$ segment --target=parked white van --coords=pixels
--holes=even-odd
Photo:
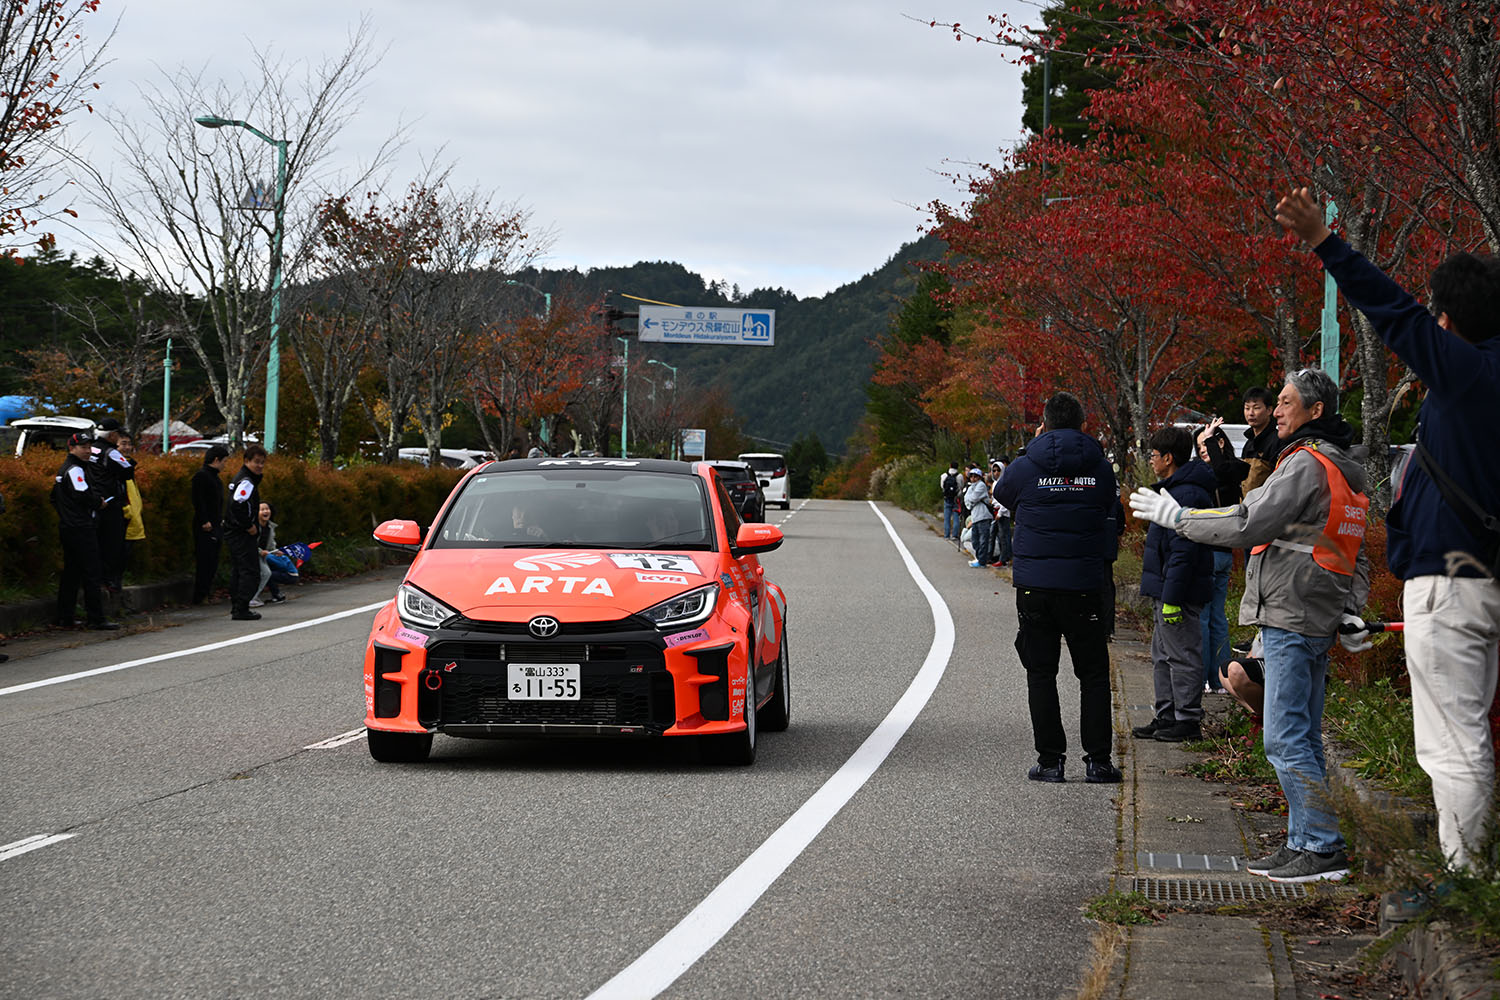
[[[754,469],[764,494],[766,505],[779,504],[782,509],[790,509],[790,496],[787,464],[784,456],[777,453],[743,453],[737,456],[738,460],[746,462]]]

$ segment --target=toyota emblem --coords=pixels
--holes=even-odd
[[[555,636],[560,631],[560,624],[555,618],[548,616],[539,616],[531,620],[528,625],[528,630],[533,636],[543,639]]]

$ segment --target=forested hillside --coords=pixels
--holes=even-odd
[[[880,338],[916,281],[915,261],[936,259],[940,245],[930,238],[906,245],[873,273],[820,297],[801,299],[781,288],[746,291],[709,282],[677,263],[657,262],[588,270],[526,270],[515,275],[515,282],[563,298],[608,298],[608,304],[632,314],[638,304],[626,295],[680,305],[733,305],[777,309],[776,345],[770,348],[697,345],[631,344],[632,379],[651,378],[666,392],[667,370],[645,364],[652,357],[678,368],[679,392],[699,394],[721,387],[747,433],[781,448],[811,433],[837,455],[865,410],[865,391]],[[167,309],[137,277],[117,274],[104,260],[83,261],[47,252],[24,262],[0,262],[0,395],[56,395],[52,378],[37,380],[34,365],[62,363],[30,352],[63,349],[74,367],[66,382],[77,398],[111,399],[113,381],[93,382],[90,375],[107,376],[115,361],[142,354],[130,367],[140,382],[125,417],[132,422],[147,414],[154,420],[161,397],[161,357],[166,335],[173,332]],[[174,411],[214,428],[219,420],[195,359],[180,347],[174,359]],[[300,377],[287,374],[285,418],[294,419]],[[621,330],[634,330],[634,320],[625,320]],[[356,425],[350,436],[368,433]]]

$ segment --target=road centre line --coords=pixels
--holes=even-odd
[[[67,833],[50,835],[40,834],[25,838],[21,840],[0,846],[0,862],[22,855],[46,846],[72,838],[75,834]]]
[[[263,631],[256,631],[230,639],[204,645],[77,672],[0,688],[0,696],[15,694],[39,688],[191,655],[213,651],[256,640],[264,639],[356,615],[375,611],[384,606],[387,600],[376,603],[338,612],[312,619]]]
[[[653,998],[665,990],[715,945],[746,913],[876,771],[925,706],[945,672],[954,647],[955,631],[950,611],[876,504],[869,505],[886,529],[908,571],[930,606],[936,632],[927,656],[905,693],[855,753],[800,807],[701,902],[640,957],[589,995],[588,1000]]]
[[[306,746],[302,749],[333,749],[355,741],[363,737],[366,731],[364,725],[357,728],[330,738]]]

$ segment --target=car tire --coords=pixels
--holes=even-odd
[[[414,763],[426,760],[429,755],[433,739],[430,733],[414,733],[394,732],[366,729],[367,745],[372,758],[383,763]]]
[[[786,624],[783,620],[781,638],[772,697],[758,716],[758,723],[761,730],[773,732],[785,731],[789,726],[790,714],[789,658],[786,634]]]
[[[781,506],[783,510],[790,511],[790,500],[788,499],[781,502]]]
[[[743,731],[704,737],[706,755],[712,763],[735,766],[746,766],[753,764],[756,756],[758,723],[755,701],[753,670],[747,680],[745,707],[744,711],[746,727]],[[753,657],[754,644],[752,639],[750,648]]]

